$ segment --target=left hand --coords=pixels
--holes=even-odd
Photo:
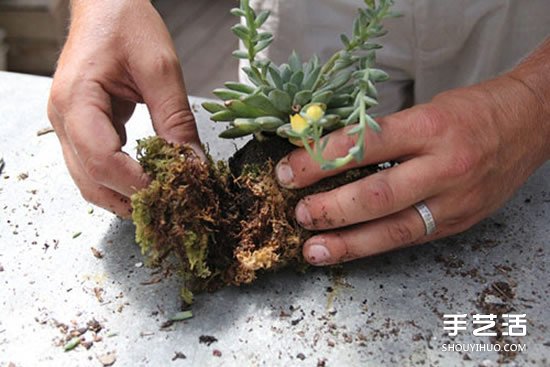
[[[304,149],[295,150],[279,162],[276,169],[279,182],[283,187],[300,188],[354,167],[388,161],[399,161],[399,165],[327,192],[305,197],[296,206],[296,218],[303,227],[317,231],[331,230],[313,236],[304,245],[303,253],[306,260],[314,265],[328,265],[372,255],[412,244],[418,244],[464,231],[503,205],[534,171],[550,157],[548,115],[535,94],[523,83],[509,76],[503,76],[497,79],[466,88],[452,90],[438,95],[429,103],[417,106],[380,119],[381,133],[367,132],[365,158],[360,164],[354,163],[340,170],[324,171],[312,160]],[[344,155],[355,142],[342,129],[330,134],[325,154],[328,159]],[[435,219],[438,229],[431,235],[426,237],[424,224],[413,204],[425,201]]]

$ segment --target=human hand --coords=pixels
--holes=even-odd
[[[149,180],[139,164],[120,149],[126,142],[125,123],[129,120],[137,103],[146,103],[150,113],[156,133],[170,142],[193,144],[199,152],[200,146],[194,118],[189,106],[179,62],[170,36],[161,18],[148,0],[135,0],[111,1],[102,0],[98,1],[73,1],[71,28],[54,77],[48,107],[48,115],[61,143],[65,160],[71,175],[86,200],[124,217],[130,216],[131,208],[128,198],[137,190],[147,185]]]
[[[296,206],[296,218],[303,227],[322,232],[307,240],[303,249],[304,258],[313,265],[334,264],[436,239],[464,231],[500,207],[550,155],[548,140],[550,136],[549,113],[533,90],[513,76],[505,76],[468,88],[452,90],[436,96],[431,102],[379,119],[382,130],[379,134],[372,132],[367,133],[365,159],[359,164],[355,163],[341,170],[323,172],[303,148],[294,151],[278,163],[276,170],[280,185],[291,188],[301,188],[350,168],[388,161],[399,161],[399,165],[327,192],[305,197]],[[331,159],[343,155],[356,143],[342,129],[329,135],[326,157]],[[427,237],[423,221],[413,205],[424,200],[435,218],[437,230]]]

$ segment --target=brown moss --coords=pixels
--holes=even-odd
[[[191,304],[193,292],[216,289],[227,284],[238,285],[254,281],[261,272],[275,270],[288,265],[304,265],[301,249],[302,243],[312,234],[299,226],[294,219],[294,208],[299,199],[305,195],[320,191],[325,191],[363,176],[372,170],[371,168],[354,170],[342,175],[323,181],[311,188],[297,191],[291,191],[280,188],[276,182],[272,157],[277,160],[293,149],[277,137],[261,143],[254,140],[249,143],[230,160],[231,173],[223,162],[201,161],[190,147],[170,144],[157,137],[152,137],[138,143],[138,159],[152,179],[151,185],[132,196],[133,218],[136,225],[136,240],[151,263],[158,264],[169,258],[176,258],[185,284],[182,290],[182,298]]]

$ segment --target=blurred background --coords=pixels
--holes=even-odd
[[[237,48],[237,41],[229,29],[238,20],[228,12],[235,4],[235,0],[154,0],[153,3],[163,18],[172,36],[183,67],[188,93],[195,96],[212,97],[211,90],[230,80],[237,80],[237,61],[231,57],[231,52]],[[4,70],[32,74],[51,76],[55,70],[56,61],[65,38],[69,17],[69,0],[0,0],[0,70]]]

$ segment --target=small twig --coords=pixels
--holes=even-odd
[[[503,297],[506,299],[511,300],[511,298],[501,289],[496,284],[492,284],[492,288]]]
[[[39,129],[36,133],[37,136],[40,136],[45,135],[51,133],[55,131],[52,127],[47,127],[45,128]]]

